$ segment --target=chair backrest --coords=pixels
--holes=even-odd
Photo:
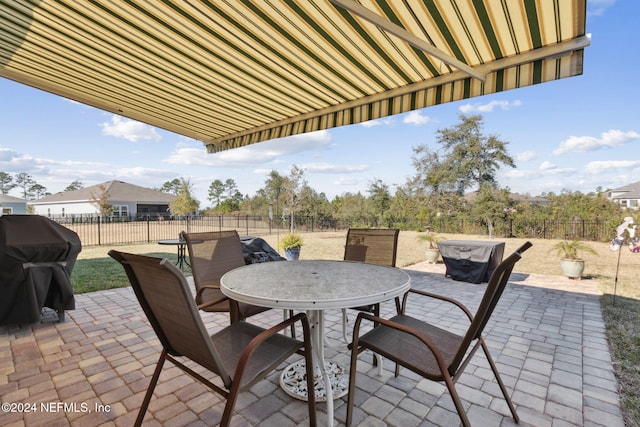
[[[471,343],[480,337],[496,306],[507,284],[515,264],[520,260],[522,253],[532,246],[531,242],[526,242],[506,259],[495,269],[490,278],[483,297],[471,323],[464,337],[453,361],[449,367],[450,372],[455,372],[464,358]]]
[[[358,229],[350,228],[347,233],[344,256],[344,260],[351,261],[356,261],[387,266],[391,266],[395,267],[399,229]]]
[[[180,234],[180,238],[186,242],[189,255],[191,269],[195,285],[197,290],[204,286],[219,286],[221,277],[227,272],[231,270],[245,265],[240,238],[236,230],[227,230],[229,231],[187,233],[183,231]]]
[[[226,371],[203,323],[184,275],[168,260],[110,250],[109,255],[122,264],[138,300],[161,343],[164,349],[171,355],[188,357],[219,375],[226,386],[230,387],[231,377]]]

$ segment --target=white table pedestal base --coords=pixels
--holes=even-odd
[[[306,369],[304,360],[289,365],[283,372],[280,377],[280,385],[286,393],[295,398],[306,401],[307,397]],[[325,370],[329,378],[332,388],[333,399],[340,398],[348,393],[348,371],[334,362],[325,362]],[[314,378],[315,390],[315,400],[318,402],[327,400],[325,382],[320,373]]]

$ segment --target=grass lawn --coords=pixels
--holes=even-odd
[[[640,425],[640,254],[635,254],[623,247],[620,252],[610,252],[608,243],[588,242],[598,255],[585,254],[586,266],[584,277],[599,281],[603,294],[601,302],[612,354],[620,388],[626,425],[631,426]],[[72,275],[72,281],[76,294],[111,288],[129,286],[128,281],[121,266],[107,255],[110,249],[168,258],[175,262],[177,258],[175,247],[160,246],[156,243],[139,245],[86,247],[82,250]],[[304,245],[301,252],[301,259],[342,259],[346,231],[340,232],[303,233]],[[559,264],[555,256],[549,253],[556,240],[531,239],[533,247],[526,252],[513,271],[527,273],[561,275]],[[404,267],[423,261],[426,244],[417,239],[418,232],[404,231],[400,233],[397,259],[397,266]],[[504,239],[506,246],[505,256],[516,249],[527,239]],[[274,248],[278,247],[278,235],[261,236]],[[442,235],[450,239],[487,239],[479,236]],[[619,255],[620,263],[617,269]]]

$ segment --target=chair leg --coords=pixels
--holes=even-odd
[[[471,425],[456,389],[452,378],[448,373],[444,373],[444,381],[448,389],[453,401],[459,416],[464,427],[471,427]]]
[[[163,350],[157,363],[156,368],[153,375],[144,398],[141,406],[136,420],[134,426],[137,427],[141,426],[156,385],[158,381],[161,372],[167,355],[166,350]]]
[[[356,370],[357,358],[359,353],[359,349],[357,347],[357,338],[354,336],[353,346],[351,350],[351,358],[349,370],[349,380],[347,406],[347,412],[346,416],[345,425],[348,427],[350,426],[352,421],[354,400],[355,388],[355,382]]]
[[[224,409],[222,418],[220,423],[220,427],[228,427],[230,423],[237,397],[241,388],[239,387],[240,379],[236,379],[238,380],[232,382],[232,386],[227,397],[227,401]]]
[[[297,339],[296,338],[295,324],[291,324],[291,336],[293,339]],[[289,317],[293,317],[294,316],[294,312],[293,310],[289,310]]]
[[[378,367],[379,376],[380,375],[382,375],[382,357],[374,353],[373,356],[372,363],[374,367]],[[376,304],[373,306],[373,310],[372,312],[374,316],[379,317],[380,317],[380,304]],[[374,328],[378,326],[378,322],[374,322],[373,328],[374,326]],[[380,365],[379,367],[379,363],[380,361]]]
[[[520,422],[519,421],[519,417],[513,404],[511,399],[498,371],[494,361],[491,356],[488,348],[486,344],[481,337],[481,345],[492,370],[501,390],[513,417],[516,423]]]

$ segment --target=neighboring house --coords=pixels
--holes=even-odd
[[[23,199],[10,196],[2,194],[0,194],[0,215],[13,214],[27,214],[27,201]]]
[[[77,190],[62,192],[36,200],[30,202],[36,214],[52,217],[81,216],[95,216],[100,214],[97,202],[106,191],[108,201],[113,207],[112,217],[157,218],[169,215],[169,205],[177,197],[174,195],[115,180]]]
[[[640,181],[625,186],[610,190],[609,193],[609,199],[617,203],[623,208],[634,210],[640,209]]]

